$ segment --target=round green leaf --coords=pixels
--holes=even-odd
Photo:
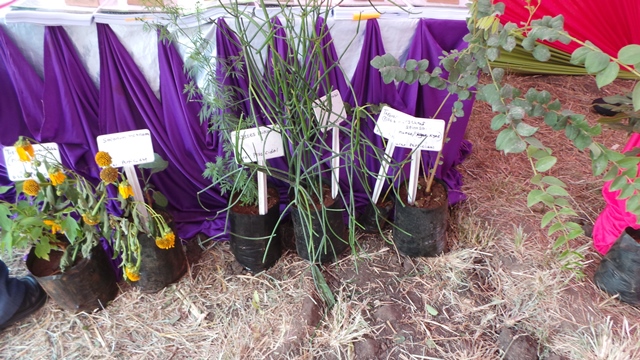
[[[540,44],[535,47],[535,48],[532,54],[536,60],[543,62],[545,62],[549,60],[551,55],[549,49],[544,45]]]
[[[526,137],[527,137],[531,136],[537,132],[538,128],[536,127],[531,126],[523,122],[520,122],[516,127],[516,132],[520,135]]]
[[[585,68],[589,74],[594,74],[600,72],[608,66],[610,62],[609,56],[601,52],[590,52],[586,57],[585,64]]]
[[[624,47],[619,50],[618,55],[618,60],[627,65],[632,65],[640,62],[640,45],[632,44]]]
[[[620,68],[618,64],[614,62],[610,62],[604,70],[600,72],[596,75],[596,85],[600,88],[609,84],[617,78]]]

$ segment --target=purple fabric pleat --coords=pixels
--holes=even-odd
[[[168,142],[165,146],[169,162],[173,164],[172,171],[172,176],[176,176],[176,171],[183,175],[178,178],[180,191],[171,190],[182,197],[184,201],[178,211],[174,212],[174,219],[179,225],[183,234],[187,237],[191,237],[200,232],[209,236],[219,235],[224,229],[226,220],[224,216],[214,216],[227,206],[227,200],[220,195],[218,191],[211,188],[201,193],[199,199],[195,196],[199,191],[208,187],[211,183],[202,176],[206,163],[215,161],[216,156],[223,154],[217,142],[208,141],[218,135],[208,133],[208,123],[199,123],[199,113],[202,107],[199,98],[194,98],[190,102],[183,88],[192,81],[183,70],[184,65],[180,55],[173,44],[166,42],[159,42],[158,47],[160,74],[160,90],[162,102],[163,117],[159,120],[164,131],[169,135]]]
[[[59,144],[64,165],[95,181],[99,180],[99,168],[95,162],[94,155],[98,151],[96,137],[100,135],[98,119],[98,89],[93,83],[76,52],[73,44],[62,26],[45,27],[44,56],[44,117],[42,127],[40,131],[40,141],[45,142],[54,142]]]
[[[178,127],[186,125],[178,119],[165,119],[165,110],[148,85],[141,72],[109,26],[104,24],[97,24],[100,58],[100,128],[103,133],[110,133],[143,129],[149,129],[152,135],[154,150],[169,162],[168,169],[153,175],[151,181],[168,199],[178,235],[185,240],[201,232],[212,236],[219,231],[219,222],[205,222],[205,217],[212,217],[212,214],[203,209],[198,200],[197,192],[203,188],[192,182],[196,173],[201,173],[204,169],[200,167],[189,168],[189,176],[182,172],[186,168],[177,166],[195,156],[188,149],[193,149],[197,144],[181,145],[175,151],[173,146],[181,141],[186,142],[193,141],[166,130],[167,123],[175,120]],[[166,59],[166,52],[163,61],[163,87],[172,87],[181,94],[185,86],[176,86],[171,74],[167,74],[168,67],[172,63]],[[193,110],[178,110],[183,112],[182,119]],[[182,67],[169,70],[182,72]],[[198,121],[197,116],[189,121]],[[166,49],[160,49],[160,55]]]
[[[466,21],[459,21],[428,19],[421,19],[409,49],[408,59],[429,59],[429,71],[433,70],[439,62],[438,57],[442,55],[442,51],[463,50],[468,44],[461,39],[468,31]],[[441,179],[448,185],[449,193],[449,204],[455,204],[467,198],[461,190],[462,184],[462,177],[454,167],[461,163],[471,153],[472,146],[469,141],[463,140],[473,103],[472,99],[463,102],[464,117],[459,118],[451,126],[448,136],[450,140],[445,144],[441,164],[437,169],[436,176]],[[399,93],[403,99],[415,99],[407,102],[406,112],[417,117],[426,118],[433,118],[441,104],[447,95],[447,91],[442,91],[426,86],[422,86],[417,82],[410,85],[403,83],[399,86]],[[452,95],[445,103],[437,117],[448,122],[451,115],[451,109],[457,97]],[[423,151],[423,161],[432,168],[437,152]],[[442,31],[445,27],[448,31]],[[443,76],[447,76],[446,70]],[[409,152],[403,151],[404,155]]]
[[[20,135],[38,139],[43,115],[42,101],[43,93],[43,82],[10,38],[0,25],[0,124],[2,124],[2,131],[0,131],[0,152],[4,146],[12,146]],[[10,186],[14,183],[9,180],[4,162],[4,157],[0,155],[0,186]],[[15,198],[15,191],[13,190],[1,195],[0,199],[12,202]]]

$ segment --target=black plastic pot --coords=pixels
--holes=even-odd
[[[636,239],[640,239],[640,231],[628,227],[616,241],[602,260],[598,267],[594,276],[594,282],[600,289],[611,295],[619,295],[619,299],[624,302],[636,305],[640,304],[640,245]]]
[[[158,292],[170,284],[178,281],[187,272],[187,261],[182,244],[178,238],[174,247],[169,249],[162,249],[157,246],[154,238],[144,234],[139,234],[138,239],[142,258],[139,273],[140,277],[139,281],[132,283],[136,286],[143,292],[148,293]]]
[[[308,214],[301,214],[300,209],[294,206],[291,211],[293,221],[296,250],[299,256],[314,263],[319,263],[332,262],[350,246],[345,239],[346,231],[343,215],[344,209],[339,201],[335,201],[333,204],[323,209],[310,211]]]
[[[358,217],[358,223],[362,226],[365,233],[377,233],[381,232],[389,222],[389,216],[393,208],[393,203],[389,202],[385,207],[378,205],[374,206],[371,202],[367,205],[363,213]]]
[[[250,271],[256,273],[265,270],[274,265],[281,255],[281,242],[279,232],[275,231],[277,225],[280,217],[279,202],[278,202],[268,210],[267,214],[263,215],[243,214],[233,211],[233,207],[229,212],[230,230],[230,243],[232,252],[238,262]]]
[[[436,208],[421,208],[402,204],[400,200],[396,200],[393,233],[393,241],[399,252],[411,257],[434,257],[443,253],[446,248],[446,233],[448,213],[448,202],[446,199],[443,204]],[[443,186],[446,192],[446,186],[443,182],[436,180],[439,184]]]
[[[49,261],[38,258],[35,254],[35,248],[32,248],[27,257],[26,264],[27,268],[50,297],[63,309],[73,312],[92,312],[103,308],[116,297],[118,290],[116,276],[103,249],[99,245],[93,248],[89,257],[77,260],[75,265],[61,273],[58,265],[63,252],[58,251],[51,251]],[[52,275],[50,270],[58,271]]]

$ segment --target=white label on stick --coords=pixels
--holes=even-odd
[[[97,141],[99,150],[106,152],[112,157],[112,167],[120,167],[128,165],[135,165],[154,162],[154,153],[150,131],[147,128],[142,130],[138,130],[102,135],[97,137]]]
[[[3,148],[3,153],[8,176],[11,181],[20,181],[32,178],[36,179],[36,174],[30,163],[24,163],[20,161],[15,147],[9,146]],[[54,143],[44,143],[40,144],[33,144],[34,154],[35,159],[42,163],[38,169],[38,171],[48,178],[48,173],[46,167],[45,160],[49,165],[61,163],[61,159],[58,144]],[[31,177],[25,177],[25,173],[30,173]]]
[[[417,118],[388,107],[384,107],[379,116],[375,129],[375,133],[388,139],[393,139],[397,146],[407,148],[434,151],[439,151],[442,149],[445,126],[445,121],[440,119],[431,119]]]
[[[236,150],[241,152],[241,156],[242,162],[257,162],[259,158],[269,159],[284,156],[284,151],[281,134],[275,130],[277,128],[271,125],[263,126],[231,132],[231,139]]]
[[[346,111],[339,91],[334,89],[330,94],[326,95],[315,101],[314,112],[316,117],[320,124],[322,132],[326,131],[329,126],[338,126],[341,121],[345,120]],[[326,111],[329,110],[328,96],[330,96],[331,104],[330,102],[331,111]]]

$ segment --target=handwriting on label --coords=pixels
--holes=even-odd
[[[444,120],[438,119],[427,119],[414,117],[386,106],[382,110],[378,118],[375,129],[375,133],[386,138],[394,141],[397,146],[415,149],[434,151],[439,151],[442,149],[445,126]]]
[[[275,126],[271,125],[267,126],[263,126],[231,132],[231,139],[237,152],[236,160],[240,159],[244,162],[257,162],[261,159],[269,159],[284,156],[284,149],[282,141],[282,137]]]
[[[99,150],[109,153],[112,159],[112,167],[118,167],[141,164],[153,162],[154,158],[154,153],[150,131],[147,129],[138,130],[102,135],[97,137],[97,141]]]
[[[8,146],[3,148],[3,153],[8,176],[11,181],[20,181],[32,178],[36,178],[36,173],[33,169],[31,163],[23,163],[19,160],[17,152],[15,147]],[[61,159],[58,144],[54,143],[44,143],[42,144],[33,144],[34,154],[35,159],[41,162],[41,166],[37,170],[46,177],[48,177],[48,173],[46,168],[46,164],[57,164],[61,163]],[[31,176],[27,177],[24,175],[29,172]]]

